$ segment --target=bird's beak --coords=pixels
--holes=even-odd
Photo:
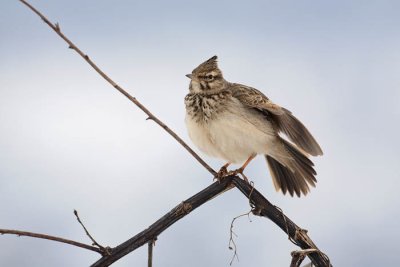
[[[192,74],[188,74],[184,76],[188,77],[190,79],[192,79]]]

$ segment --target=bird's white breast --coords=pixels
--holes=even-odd
[[[276,139],[271,125],[266,119],[254,114],[250,112],[240,105],[236,105],[228,106],[226,110],[220,113],[211,120],[208,120],[207,122],[195,120],[191,115],[186,114],[186,123],[190,138],[200,150],[209,155],[214,157],[221,158],[231,163],[241,163],[248,159],[253,154],[263,154],[267,153],[269,145]]]

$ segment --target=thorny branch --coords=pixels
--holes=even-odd
[[[6,233],[29,236],[48,239],[71,244],[98,252],[104,256],[91,266],[107,266],[141,246],[154,240],[157,236],[174,223],[185,216],[194,209],[227,190],[235,186],[248,198],[252,208],[251,212],[255,215],[267,217],[276,224],[288,235],[289,239],[304,250],[312,249],[312,252],[307,255],[315,266],[332,266],[329,261],[328,257],[319,250],[308,236],[307,231],[300,228],[284,215],[282,211],[267,200],[252,186],[242,180],[237,176],[225,177],[221,182],[214,183],[191,198],[181,203],[148,228],[130,239],[114,248],[111,248],[106,255],[99,248],[86,245],[77,242],[40,234],[11,230],[2,230]],[[24,0],[18,0],[35,13],[67,43],[71,49],[75,50],[86,62],[94,68],[96,72],[100,75],[116,89],[147,114],[148,118],[154,121],[166,131],[179,143],[201,164],[215,177],[216,172],[206,163],[176,134],[154,115],[134,97],[122,88],[107,75],[84,53],[62,33],[58,23],[53,24],[43,15],[31,5]]]
[[[75,50],[93,69],[109,83],[117,90],[125,96],[146,114],[148,115],[148,120],[152,120],[164,129],[168,133],[179,143],[204,167],[213,175],[216,176],[216,171],[211,168],[206,162],[185,143],[181,138],[164,123],[154,115],[143,105],[139,101],[120,86],[106,74],[90,59],[88,55],[83,52],[71,41],[62,33],[60,26],[58,23],[53,24],[42,14],[25,0],[18,0],[21,2],[34,12],[66,42],[69,46],[69,48]]]

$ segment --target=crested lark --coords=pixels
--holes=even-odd
[[[233,172],[243,174],[243,170],[256,155],[260,154],[265,155],[276,191],[282,190],[285,195],[287,191],[291,195],[306,195],[310,190],[309,186],[315,186],[316,180],[312,161],[308,159],[309,155],[315,156],[324,154],[319,145],[303,124],[288,110],[272,102],[262,93],[256,89],[251,87],[226,81],[217,65],[217,56],[214,56],[194,69],[191,74],[185,75],[191,79],[189,92],[185,98],[186,112],[186,123],[190,138],[203,152],[211,156],[223,159],[227,162],[221,169],[219,173],[219,178],[226,174],[228,165],[232,163],[244,163],[242,167]],[[279,134],[284,134],[291,142],[282,138]],[[242,176],[247,180],[246,176]]]

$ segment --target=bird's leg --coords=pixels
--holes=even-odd
[[[247,177],[245,176],[243,172],[246,167],[251,161],[252,160],[256,157],[256,154],[252,154],[240,168],[234,171],[233,170],[233,174],[241,174],[241,175],[245,181],[249,183],[249,181]]]
[[[220,168],[220,169],[214,178],[215,179],[219,181],[221,181],[222,178],[228,174],[227,168],[230,164],[229,162],[227,163]]]

